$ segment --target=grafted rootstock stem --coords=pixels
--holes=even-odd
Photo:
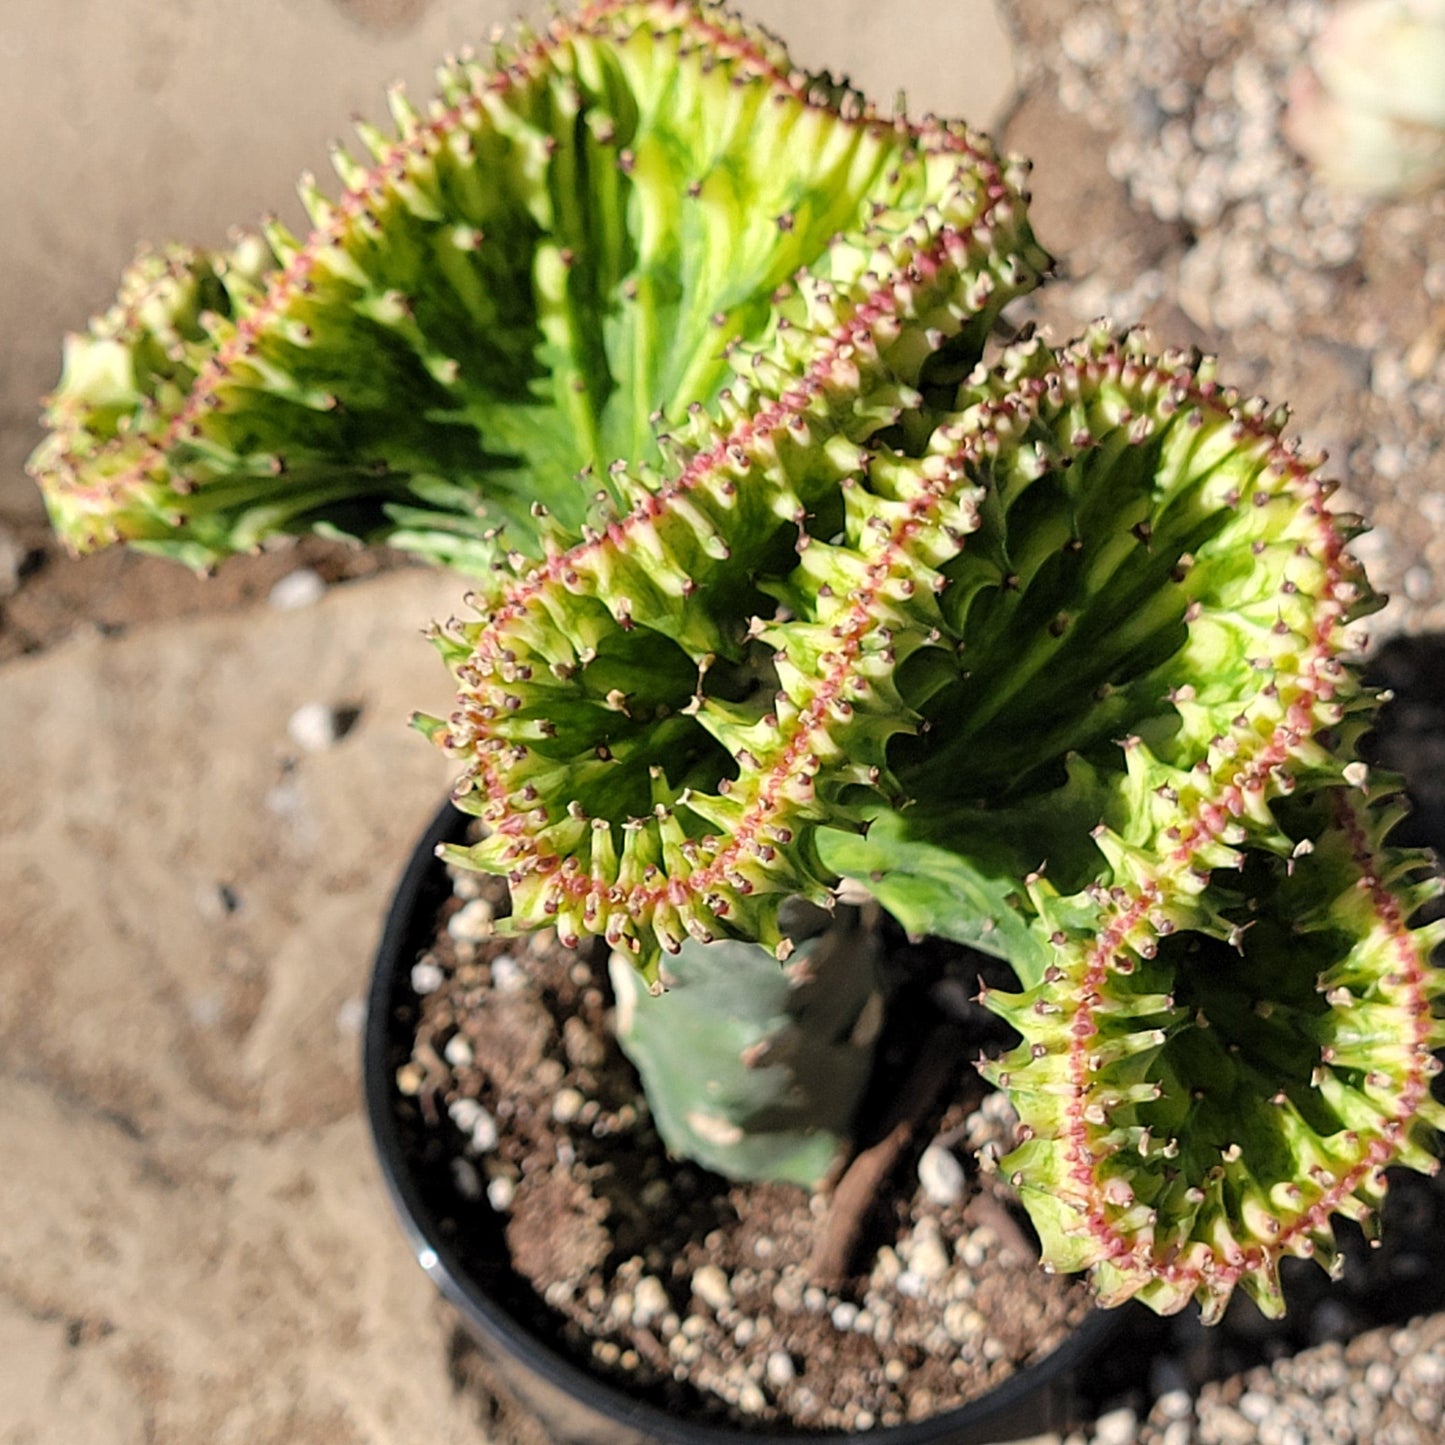
[[[778,1179],[812,1188],[834,1171],[851,1138],[854,1115],[868,1086],[884,1012],[877,928],[849,908],[835,916],[796,902],[785,911],[784,927],[797,944],[784,969],[769,952],[748,942],[722,941],[705,945],[689,939],[666,964],[668,993],[654,997],[643,984],[630,957],[613,954],[611,971],[617,1003],[615,1029],[618,1041],[641,1075],[655,1124],[671,1150],[733,1179]]]
[[[221,254],[171,249],[138,260],[113,310],[72,341],[35,468],[60,531],[78,549],[120,539],[202,564],[280,532],[316,530],[407,546],[478,573],[472,616],[434,630],[460,691],[452,714],[420,725],[465,766],[457,799],[487,825],[482,841],[451,856],[510,879],[514,927],[603,936],[651,982],[668,955],[708,976],[690,1052],[657,1013],[626,1033],[679,1148],[723,1141],[718,1167],[813,1179],[849,1123],[826,1086],[840,1068],[860,1088],[877,1014],[870,958],[858,953],[829,1008],[813,1008],[750,945],[790,951],[780,908],[797,894],[828,905],[841,878],[859,881],[908,928],[978,944],[1012,963],[1021,991],[989,996],[1022,1041],[989,1069],[1024,1121],[1005,1167],[1035,1219],[1050,1267],[1093,1270],[1102,1298],[1219,1312],[1237,1284],[1274,1311],[1282,1255],[1330,1256],[1333,1214],[1372,1224],[1390,1163],[1433,1168],[1438,925],[1412,926],[1438,884],[1428,858],[1390,845],[1394,788],[1357,758],[1376,703],[1358,681],[1353,623],[1376,605],[1314,463],[1280,439],[1284,416],[1219,384],[1212,363],[1098,329],[1061,351],[1035,340],[984,355],[998,313],[1048,268],[1026,222],[1025,169],[955,123],[885,118],[843,86],[796,71],[779,45],[707,2],[599,0],[492,58],[449,63],[429,111],[393,96],[394,132],[362,127],[367,162],[338,151],[339,200],[302,187],[315,229],[302,240],[273,224]],[[786,1122],[763,1139],[737,1121]]]

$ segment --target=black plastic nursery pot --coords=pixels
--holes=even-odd
[[[445,868],[434,856],[438,843],[461,840],[469,820],[447,802],[421,837],[396,890],[380,943],[370,990],[364,1045],[365,1098],[369,1121],[387,1190],[415,1257],[518,1397],[540,1417],[554,1440],[577,1445],[639,1445],[669,1441],[679,1445],[720,1445],[817,1438],[863,1438],[888,1445],[987,1445],[1068,1427],[1077,1374],[1117,1330],[1120,1312],[1093,1311],[1045,1358],[1022,1369],[984,1397],[927,1419],[853,1434],[736,1428],[695,1420],[633,1395],[575,1362],[558,1344],[556,1318],[512,1266],[504,1236],[505,1219],[481,1203],[468,1215],[465,1240],[455,1219],[449,1154],[423,1120],[417,1101],[398,1090],[395,1074],[412,1047],[407,1026],[416,1019],[410,969],[435,936],[437,912],[451,891]]]

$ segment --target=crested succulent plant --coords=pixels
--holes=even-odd
[[[998,312],[1048,267],[1025,221],[1024,169],[957,124],[884,119],[844,87],[796,72],[778,45],[704,2],[603,0],[484,67],[459,61],[427,116],[398,103],[397,136],[368,135],[375,166],[340,162],[349,190],[333,205],[306,188],[317,230],[302,243],[273,228],[224,257],[169,251],[138,262],[115,310],[72,346],[36,466],[60,530],[78,547],[124,538],[201,564],[279,531],[319,528],[409,546],[477,572],[470,612],[433,630],[460,690],[451,716],[418,724],[465,767],[456,795],[484,832],[451,858],[509,878],[513,927],[604,938],[622,963],[623,1030],[671,1143],[726,1171],[813,1181],[824,1170],[865,1074],[875,987],[869,951],[797,940],[798,899],[830,907],[842,879],[860,885],[912,932],[934,932],[1004,957],[1020,987],[986,996],[1022,1041],[984,1069],[1016,1102],[1022,1130],[1003,1166],[1035,1220],[1049,1267],[1092,1271],[1102,1299],[1219,1313],[1237,1285],[1275,1312],[1284,1255],[1330,1259],[1333,1215],[1373,1225],[1390,1163],[1433,1169],[1438,925],[1417,920],[1439,888],[1429,857],[1391,845],[1399,789],[1358,757],[1377,701],[1358,679],[1356,623],[1376,605],[1314,460],[1281,439],[1285,416],[1222,385],[1212,363],[1098,327],[1062,350],[1030,337],[988,354]],[[775,970],[796,948],[803,963],[847,955],[846,984],[809,998]]]

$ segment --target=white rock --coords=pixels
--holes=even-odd
[[[767,1382],[775,1389],[784,1387],[796,1377],[796,1368],[791,1355],[784,1351],[774,1351],[768,1357],[765,1368]]]
[[[959,1259],[968,1269],[976,1269],[982,1266],[987,1256],[987,1249],[975,1235],[961,1239],[956,1245],[956,1252]]]
[[[1262,1424],[1275,1409],[1274,1402],[1269,1395],[1253,1390],[1244,1392],[1237,1405],[1239,1413],[1256,1426]]]
[[[326,593],[326,582],[313,568],[303,567],[286,574],[275,583],[268,594],[268,604],[273,608],[284,611],[296,610],[313,605]]]
[[[962,1164],[952,1150],[936,1142],[925,1148],[919,1159],[917,1172],[920,1184],[929,1200],[940,1206],[950,1206],[962,1200],[966,1185],[966,1174]]]
[[[760,1414],[765,1410],[767,1403],[765,1395],[758,1385],[749,1379],[739,1387],[737,1404],[743,1414],[754,1415]]]
[[[439,965],[432,958],[423,958],[413,965],[410,976],[411,986],[414,992],[419,995],[425,995],[436,991],[445,982],[445,975]]]
[[[572,1086],[559,1090],[552,1102],[552,1117],[558,1123],[567,1124],[576,1120],[586,1102],[582,1093]]]
[[[1096,1420],[1094,1437],[1095,1445],[1130,1445],[1137,1439],[1138,1423],[1137,1416],[1132,1409],[1125,1407],[1107,1412]]]
[[[1428,601],[1435,593],[1435,580],[1429,567],[1417,564],[1407,569],[1403,579],[1403,590],[1410,600],[1419,602]]]
[[[338,710],[328,703],[312,702],[303,705],[292,714],[287,724],[287,733],[294,743],[306,752],[319,753],[328,750],[340,739],[343,730]]]
[[[1409,465],[1409,455],[1404,445],[1393,442],[1380,444],[1374,455],[1373,468],[1377,475],[1388,481],[1399,481],[1405,474]]]
[[[1445,1384],[1445,1362],[1436,1355],[1428,1353],[1416,1353],[1406,1360],[1401,1373],[1402,1377],[1419,1386],[1434,1390]]]
[[[483,1110],[483,1106],[474,1098],[462,1097],[453,1101],[448,1107],[448,1115],[460,1131],[469,1133]]]
[[[489,1204],[497,1213],[504,1213],[509,1210],[515,1196],[515,1182],[505,1175],[500,1175],[490,1181],[486,1191]]]
[[[465,1097],[455,1100],[448,1108],[449,1116],[460,1131],[469,1135],[471,1147],[478,1153],[487,1153],[496,1148],[499,1138],[499,1133],[496,1121],[490,1112],[475,1099]]]
[[[912,1269],[907,1269],[897,1276],[895,1287],[900,1294],[908,1298],[922,1298],[928,1292],[928,1281],[918,1272]]]
[[[645,1326],[668,1311],[670,1304],[664,1287],[655,1276],[644,1275],[638,1281],[634,1289],[634,1302],[632,1318],[635,1325]]]
[[[691,1282],[694,1294],[715,1311],[729,1307],[733,1301],[730,1281],[726,1273],[717,1265],[704,1265],[694,1272]]]
[[[517,993],[524,989],[527,983],[527,975],[515,958],[509,954],[500,954],[491,961],[492,983],[499,993]]]
[[[936,1231],[919,1230],[906,1257],[911,1271],[926,1281],[938,1280],[947,1272],[949,1265],[949,1253]]]
[[[1087,14],[1070,20],[1062,28],[1059,35],[1060,49],[1065,57],[1081,67],[1089,67],[1101,62],[1114,50],[1116,42],[1105,19],[1099,16]]]
[[[657,1178],[645,1184],[640,1192],[640,1199],[644,1206],[650,1209],[659,1208],[667,1202],[671,1193],[671,1187],[665,1178]]]
[[[1192,1396],[1186,1389],[1171,1389],[1158,1397],[1154,1408],[1162,1418],[1169,1420],[1186,1420],[1192,1412],[1193,1406]]]
[[[457,1068],[468,1068],[474,1063],[474,1052],[470,1041],[463,1035],[459,1033],[453,1035],[444,1046],[443,1053],[447,1061]]]
[[[495,1119],[491,1113],[485,1109],[480,1109],[470,1129],[470,1146],[477,1152],[482,1154],[489,1153],[497,1147],[499,1140],[499,1130]]]
[[[468,902],[449,918],[447,926],[449,935],[458,942],[479,943],[492,936],[494,925],[494,910],[492,904],[484,898],[477,898]]]
[[[471,1202],[481,1199],[483,1191],[480,1177],[475,1166],[466,1158],[456,1157],[451,1162],[454,1185],[458,1193]]]
[[[870,1275],[870,1281],[877,1286],[887,1286],[897,1279],[903,1267],[898,1255],[891,1246],[883,1245],[879,1250],[875,1258],[874,1265]]]
[[[980,1336],[986,1328],[986,1321],[979,1312],[963,1302],[956,1302],[947,1306],[943,1315],[943,1325],[950,1338],[957,1343],[965,1343]]]
[[[796,1279],[785,1276],[774,1285],[772,1292],[772,1300],[777,1309],[785,1314],[799,1312],[803,1307],[803,1294],[802,1287]]]
[[[448,872],[452,885],[453,895],[465,901],[484,896],[489,880],[485,874],[456,865],[448,865]]]

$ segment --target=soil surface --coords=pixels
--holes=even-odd
[[[1006,1047],[1011,1032],[971,1000],[983,971],[998,984],[999,966],[969,951],[890,940],[887,971],[901,981],[859,1130],[862,1145],[883,1131],[921,1045],[944,1017],[961,1045],[952,1068],[953,1080],[870,1211],[850,1277],[824,1285],[809,1264],[828,1223],[829,1197],[782,1184],[735,1184],[665,1153],[634,1072],[614,1042],[606,961],[597,951],[563,949],[550,931],[525,940],[491,937],[491,920],[508,910],[503,883],[459,871],[430,946],[411,969],[414,1044],[395,1081],[417,1113],[415,1161],[434,1181],[432,1205],[483,1278],[494,1275],[497,1215],[514,1268],[545,1303],[529,1310],[580,1360],[670,1410],[751,1427],[861,1430],[925,1417],[961,1405],[1051,1351],[1092,1308],[1083,1285],[1043,1273],[1031,1230],[1006,1184],[973,1161],[1012,1148],[1016,1119],[1006,1101],[978,1079],[968,1059]]]

